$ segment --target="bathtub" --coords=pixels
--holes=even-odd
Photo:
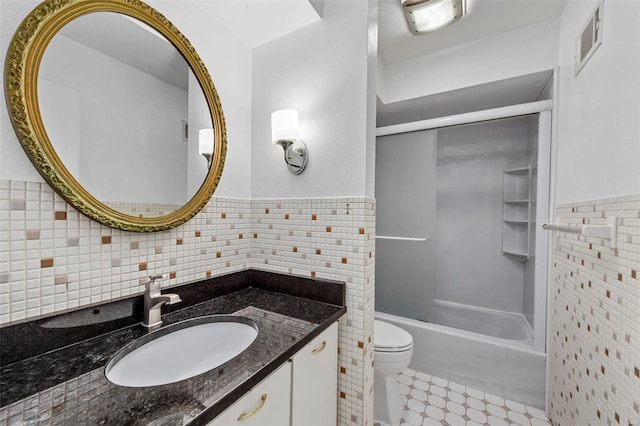
[[[379,312],[374,313],[376,318],[393,324],[407,331],[413,336],[414,350],[410,368],[480,390],[542,409],[545,404],[545,354],[533,350],[531,330],[523,317],[518,320],[517,315],[468,306],[439,301],[434,301],[434,320],[447,325],[424,322]],[[460,329],[465,328],[479,332]],[[478,333],[485,332],[492,335]]]
[[[533,347],[533,331],[523,315],[519,314],[483,308],[435,299],[433,303],[433,323],[436,324],[483,335],[507,340],[511,343],[516,343]]]

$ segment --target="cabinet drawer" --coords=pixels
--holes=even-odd
[[[291,373],[291,364],[287,362],[230,407],[214,419],[208,426],[285,426],[290,424],[290,395]]]

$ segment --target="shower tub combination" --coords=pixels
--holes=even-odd
[[[532,346],[533,334],[523,315],[507,313],[442,301],[434,300],[434,323],[429,323],[380,312],[376,312],[376,319],[382,320],[402,328],[412,335],[414,344],[414,352],[410,368],[530,405],[544,410],[545,398],[545,354],[534,350]]]
[[[376,318],[400,327],[412,335],[414,347],[410,368],[542,409],[545,405],[546,356],[545,352],[548,261],[548,235],[535,225],[548,220],[551,100],[379,128],[376,147]]]

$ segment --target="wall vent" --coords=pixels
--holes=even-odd
[[[586,24],[583,28],[577,40],[577,52],[575,57],[576,63],[575,75],[577,75],[602,43],[602,26],[603,0],[600,0],[597,5]]]

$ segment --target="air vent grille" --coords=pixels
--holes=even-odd
[[[575,74],[577,75],[588,61],[602,42],[602,21],[603,1],[600,0],[583,29],[577,41],[576,69]]]

